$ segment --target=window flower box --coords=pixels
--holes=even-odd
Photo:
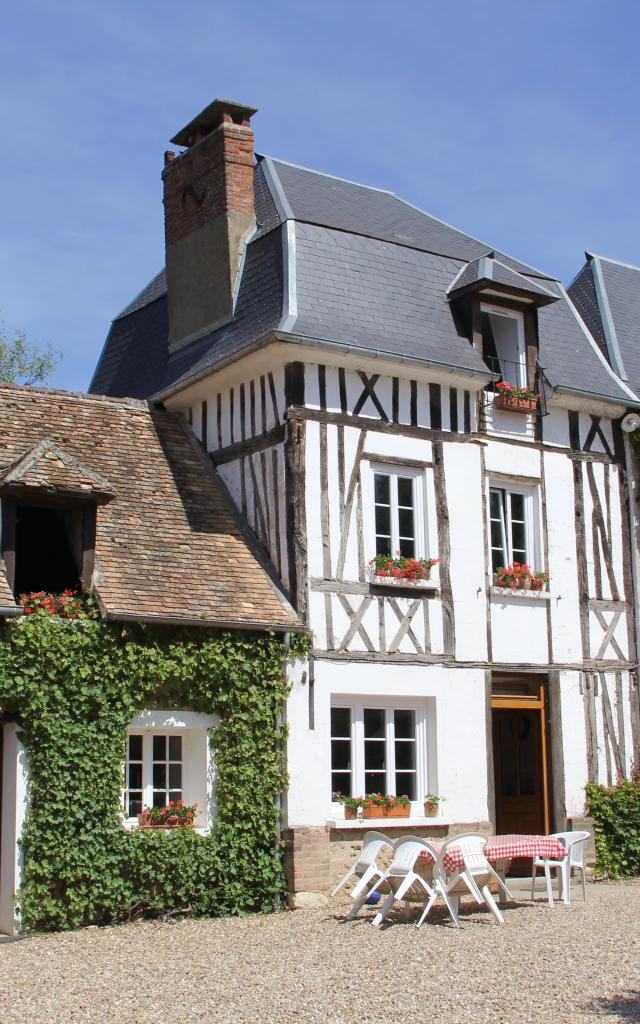
[[[396,818],[409,817],[411,808],[410,799],[405,796],[388,796],[380,794],[373,794],[367,797],[367,801],[363,810],[363,818],[367,819],[384,817],[389,818]]]
[[[182,801],[172,802],[163,807],[144,808],[138,815],[138,824],[141,829],[150,828],[159,829],[194,828],[194,820],[197,810],[197,804],[185,805]]]
[[[399,552],[395,558],[385,555],[378,555],[369,563],[368,574],[370,583],[379,586],[401,587],[399,588],[434,589],[431,580],[431,569],[438,563],[438,559],[420,559],[404,557]]]
[[[532,591],[536,592],[547,590],[550,578],[549,573],[545,571],[534,571],[526,564],[514,562],[507,566],[498,568],[493,576],[493,585],[497,588],[509,591]]]
[[[517,386],[505,381],[502,381],[496,385],[496,396],[494,402],[495,408],[527,414],[536,412],[539,400],[539,396],[534,392],[527,388]]]

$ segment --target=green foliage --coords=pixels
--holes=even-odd
[[[591,783],[586,786],[588,810],[594,821],[596,856],[595,870],[597,874],[615,878],[640,875],[640,774],[634,773],[630,779],[621,779],[613,786],[607,787]]]
[[[24,333],[19,331],[10,336],[5,331],[4,324],[0,321],[0,383],[19,383],[29,385],[48,382],[63,354],[48,344],[43,349],[27,339]]]
[[[40,611],[8,624],[0,648],[0,705],[20,724],[30,766],[30,803],[22,838],[25,865],[19,901],[25,929],[64,929],[125,919],[143,910],[158,913],[189,907],[195,913],[239,913],[273,908],[283,887],[277,798],[286,785],[282,715],[288,689],[284,671],[285,649],[275,635],[153,628],[105,623],[92,608],[84,618],[65,620]],[[221,716],[211,740],[215,759],[218,813],[208,838],[187,830],[126,832],[119,817],[126,729],[134,715],[147,706],[179,707]]]

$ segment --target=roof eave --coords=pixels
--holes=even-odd
[[[449,301],[457,300],[471,293],[477,293],[490,292],[489,298],[497,297],[496,293],[503,294],[505,298],[523,302],[529,307],[542,307],[559,300],[560,296],[545,295],[535,292],[508,286],[492,279],[484,278],[447,293],[447,297]]]
[[[281,633],[291,632],[304,633],[308,628],[301,622],[276,623],[256,620],[232,620],[204,617],[197,617],[148,613],[140,613],[123,609],[116,608],[103,611],[103,618],[108,621],[139,622],[145,624],[184,626],[198,626],[207,628],[245,630],[249,631],[269,631]]]

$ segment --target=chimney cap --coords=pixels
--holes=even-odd
[[[200,138],[204,137],[220,125],[225,114],[229,115],[234,123],[241,124],[249,120],[257,112],[256,108],[225,99],[216,99],[182,129],[170,140],[172,144],[184,147],[189,147]]]

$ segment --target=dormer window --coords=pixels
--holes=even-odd
[[[66,589],[77,590],[82,570],[82,514],[69,508],[52,508],[23,505],[15,505],[15,576],[13,589],[16,596],[43,590],[52,593],[60,593]]]
[[[528,387],[523,315],[518,311],[482,303],[480,309],[484,360],[493,372],[500,374],[501,379],[519,387]]]

